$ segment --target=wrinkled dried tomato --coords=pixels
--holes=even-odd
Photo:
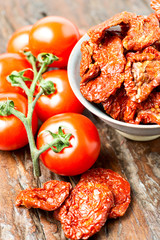
[[[138,16],[131,19],[129,24],[130,26],[126,36],[123,40],[123,46],[128,50],[132,50],[136,51],[141,50],[146,47],[150,46],[152,44],[160,38],[160,33],[159,22],[155,14],[151,14],[147,17],[143,16]]]
[[[160,1],[158,0],[151,0],[151,3],[150,4],[153,10],[155,10],[155,12],[158,18],[160,19]]]
[[[80,89],[82,93],[87,100],[92,101],[97,103],[105,101],[110,95],[114,94],[117,88],[119,88],[124,80],[124,76],[122,73],[124,69],[126,62],[123,52],[123,48],[121,39],[117,36],[113,35],[110,33],[107,37],[107,41],[99,45],[91,43],[90,41],[83,43],[81,50],[82,50],[81,71],[81,75],[82,79],[80,85]],[[91,57],[87,57],[88,54]]]
[[[77,184],[75,188],[72,191],[68,199],[66,200],[64,205],[60,209],[58,215],[58,219],[60,220],[66,237],[72,239],[87,239],[94,234],[100,230],[105,223],[107,219],[111,209],[114,205],[114,200],[113,195],[106,184],[93,182],[82,182]]]
[[[106,31],[107,30],[112,27],[115,26],[119,25],[123,23],[123,24],[128,25],[132,18],[136,17],[136,14],[124,11],[125,12],[119,13],[117,14],[106,21],[100,24],[89,29],[88,34],[90,37],[91,41],[96,43],[100,43],[103,38],[104,38]]]
[[[119,174],[107,169],[98,168],[96,169],[92,169],[88,171],[82,175],[80,181],[72,191],[69,197],[60,208],[55,213],[56,219],[60,220],[66,237],[73,239],[87,239],[94,234],[99,231],[104,224],[108,218],[115,218],[124,215],[129,205],[130,201],[130,186],[128,182],[123,178]]]
[[[127,62],[125,70],[125,79],[124,83],[127,94],[131,99],[133,101],[137,102],[141,102],[145,100],[154,88],[158,86],[160,83],[160,74],[159,76],[160,68],[160,54],[157,50],[152,47],[148,47],[142,52],[138,52],[134,53],[132,52],[127,54]]]
[[[121,87],[121,88],[117,90],[116,94],[109,97],[106,101],[102,103],[103,107],[107,114],[108,114],[113,118],[122,121],[133,123],[135,119],[135,116],[137,108],[137,103],[134,102],[129,99],[131,98],[128,97],[124,88],[124,86]]]
[[[140,123],[148,124],[149,123],[156,123],[160,125],[160,92],[157,92],[155,91],[151,93],[147,100],[143,102],[140,104],[139,105],[137,112],[137,116],[135,120],[135,123],[139,124]]]
[[[31,189],[31,188],[21,191],[18,195],[16,199],[16,206],[24,205],[27,208],[38,208],[49,211],[52,211],[60,207],[61,205],[64,201],[69,195],[71,188],[71,184],[68,182],[59,181],[55,180],[51,180],[53,181],[49,181],[44,184],[43,188],[37,188]]]
[[[87,182],[92,183],[101,183],[106,184],[113,194],[114,198],[114,205],[111,209],[108,217],[111,218],[115,218],[121,216],[123,216],[127,209],[129,205],[130,201],[130,183],[117,173],[109,169],[98,168],[96,169],[92,169],[83,174],[80,180],[80,183],[83,184]]]

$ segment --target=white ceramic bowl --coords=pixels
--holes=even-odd
[[[70,84],[73,91],[81,103],[91,112],[95,115],[97,116],[110,126],[117,130],[120,133],[125,137],[133,140],[142,141],[152,140],[159,137],[160,135],[160,126],[156,124],[148,125],[139,125],[131,124],[119,121],[112,118],[100,109],[94,104],[86,100],[83,96],[80,91],[80,80],[81,82],[80,73],[80,69],[81,53],[80,49],[81,47],[81,43],[89,38],[87,34],[85,34],[78,42],[75,46],[71,53],[68,64],[68,75]]]

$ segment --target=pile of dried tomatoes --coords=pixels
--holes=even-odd
[[[124,215],[130,203],[130,185],[123,177],[109,169],[98,168],[96,169],[92,169],[82,174],[80,180],[76,186],[72,189],[71,184],[66,182],[54,180],[48,182],[44,184],[43,188],[26,189],[20,192],[16,200],[16,206],[22,205],[28,208],[38,208],[49,211],[54,211],[54,217],[61,222],[65,236],[70,239],[87,239],[94,234],[98,232],[108,219],[120,217]]]
[[[160,17],[160,10],[159,1],[155,0],[151,0],[151,7],[156,11],[148,16],[142,16],[127,12],[123,12],[94,27],[91,28],[88,32],[90,39],[83,42],[81,47],[82,57],[80,71],[81,78],[80,88],[83,95],[89,101],[102,104],[105,112],[113,118],[124,122],[138,124],[142,123],[146,124],[151,123],[155,123],[160,124],[160,41],[160,29],[159,25]]]

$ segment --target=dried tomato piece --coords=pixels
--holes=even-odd
[[[81,182],[77,184],[75,188],[71,192],[69,197],[62,206],[59,210],[58,217],[55,217],[60,220],[66,237],[72,239],[87,239],[94,234],[99,231],[106,221],[109,213],[114,204],[114,200],[112,192],[108,188],[106,184],[94,182],[86,182]]]
[[[103,73],[100,76],[93,80],[88,82],[87,83],[83,85],[81,84],[80,88],[81,92],[86,99],[92,102],[98,103],[103,102],[112,94],[114,94],[117,88],[120,88],[121,85],[124,80],[124,79],[123,75],[111,75]]]
[[[154,88],[158,86],[160,83],[160,54],[157,50],[152,47],[147,47],[143,52],[129,53],[127,55],[127,62],[125,70],[125,79],[124,83],[127,94],[131,99],[132,101],[139,102],[139,103],[145,100]]]
[[[100,66],[101,71],[106,73],[107,74],[111,74],[111,75],[119,73],[121,73],[125,70],[124,69],[126,62],[126,60],[124,56],[124,52],[122,43],[121,38],[113,34],[115,33],[112,32],[108,32],[103,40],[99,45],[90,43],[93,45],[93,52],[92,57],[95,62]]]
[[[135,119],[135,115],[137,107],[137,103],[134,102],[130,100],[131,99],[127,96],[124,86],[117,90],[117,91],[115,94],[115,95],[110,96],[106,101],[102,103],[103,107],[107,114],[108,114],[113,118],[122,121],[133,123]]]
[[[150,14],[150,15],[146,17],[144,16],[138,16],[134,18],[132,18],[129,25],[130,25],[130,27],[127,33],[127,35],[123,40],[123,46],[128,50],[135,50],[133,51],[141,50],[146,47],[150,46],[152,44],[157,40],[160,38],[160,33],[159,22],[155,14]]]
[[[160,125],[160,108],[156,109],[152,109],[144,110],[139,111],[137,117],[135,121],[135,123],[139,124],[142,123],[146,124],[151,123],[156,123]]]
[[[90,64],[92,64],[92,53],[93,55],[92,45],[91,47],[88,41],[84,41],[83,43],[82,41],[81,48],[82,56],[83,56],[81,60],[80,67],[80,75],[82,78],[84,74],[89,70]]]
[[[96,78],[100,73],[100,68],[97,63],[94,62],[92,58],[93,52],[93,47],[88,41],[84,41],[81,46],[82,57],[80,65],[80,76],[82,77],[81,82],[82,83],[89,80]]]
[[[158,18],[160,19],[160,0],[151,0],[151,4],[150,2],[151,7],[155,12]]]
[[[124,113],[123,120],[126,122],[131,123],[135,123],[135,118],[137,110],[138,105],[139,104],[133,101],[129,98],[128,99],[128,100],[126,104],[126,107]]]
[[[93,169],[89,170],[81,176],[80,183],[84,183],[82,184],[89,183],[96,183],[100,184],[101,183],[106,184],[113,194],[114,196],[114,205],[111,209],[108,217],[111,218],[115,218],[121,216],[123,216],[127,209],[129,205],[130,201],[130,185],[127,180],[126,180],[121,176],[117,173],[109,169],[97,168],[98,169]]]
[[[80,84],[80,88],[81,92],[86,99],[90,101],[97,102],[95,103],[103,102],[111,95],[115,93],[116,89],[119,88],[124,80],[124,76],[123,73],[126,62],[123,52],[123,48],[121,39],[117,36],[111,35],[111,33],[106,36],[106,37],[104,42],[98,45],[89,41],[85,44],[90,51],[84,50],[82,51],[81,70],[81,74],[82,80]],[[87,59],[86,55],[90,55]],[[91,61],[92,58],[92,63]]]
[[[146,123],[144,124],[151,123],[156,123],[160,125],[160,92],[153,91],[147,99],[146,101],[142,102],[139,106],[139,108],[137,112],[137,116],[135,122],[135,123],[139,124],[140,123]]]
[[[122,24],[122,23],[126,25],[130,22],[133,17],[137,17],[135,16],[137,15],[129,12],[123,11],[125,12],[119,13],[117,14],[106,21],[100,24],[93,27],[88,31],[88,35],[90,36],[91,41],[96,43],[100,43],[101,41],[104,37],[107,29],[112,28],[110,27],[116,26]]]
[[[37,188],[31,189],[31,188],[21,191],[18,195],[16,199],[16,206],[24,205],[27,208],[38,208],[49,211],[52,211],[60,207],[61,205],[64,201],[69,195],[71,188],[71,184],[68,182],[59,181],[55,180],[51,180],[53,181],[49,181],[44,184],[43,188]]]

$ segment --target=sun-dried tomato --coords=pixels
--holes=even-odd
[[[150,4],[152,8],[155,12],[158,18],[160,19],[160,0],[151,0],[151,3]]]
[[[89,170],[81,176],[80,182],[81,184],[89,183],[101,183],[106,184],[113,194],[114,196],[114,205],[111,209],[108,217],[111,218],[115,218],[121,216],[123,216],[127,209],[129,205],[130,201],[130,183],[117,173],[109,169],[97,168],[98,169],[93,169]]]
[[[104,38],[106,31],[107,30],[112,27],[115,26],[122,24],[122,23],[126,25],[130,22],[132,18],[136,17],[136,14],[124,11],[125,12],[119,13],[117,14],[106,21],[100,24],[93,27],[88,31],[88,35],[90,36],[91,41],[96,43],[100,43],[103,38]]]
[[[136,51],[141,50],[146,47],[150,46],[152,44],[160,38],[160,33],[159,22],[155,14],[150,14],[150,15],[146,17],[144,16],[139,16],[135,17],[130,20],[130,26],[126,36],[123,40],[123,46],[128,50],[132,50]]]
[[[125,70],[125,79],[124,83],[127,94],[131,99],[131,100],[136,102],[140,102],[144,101],[148,97],[152,90],[160,84],[160,54],[157,50],[152,47],[147,47],[143,52],[129,53],[127,55],[127,62]]]
[[[105,102],[102,103],[103,107],[107,114],[108,114],[113,118],[122,121],[133,123],[135,119],[135,115],[137,107],[137,103],[134,102],[129,99],[131,98],[128,97],[124,88],[124,86],[123,86],[119,89],[118,89],[116,93],[108,98]]]
[[[122,73],[124,69],[126,62],[123,52],[123,48],[121,39],[117,36],[113,35],[110,32],[107,37],[107,40],[102,43],[98,45],[90,41],[86,42],[82,46],[81,74],[82,80],[80,84],[80,89],[83,95],[87,100],[92,101],[97,103],[105,101],[110,95],[114,94],[117,88],[119,88],[124,80],[124,76]],[[83,50],[86,46],[87,50]],[[90,57],[85,56],[90,54]]]
[[[117,120],[123,121],[136,124],[143,123],[155,123],[160,124],[159,107],[149,107],[149,102],[155,102],[155,98],[153,98],[152,93],[160,84],[160,29],[159,25],[160,15],[160,0],[151,0],[151,7],[156,11],[148,16],[142,16],[127,12],[124,12],[117,14],[106,21],[88,30],[89,40],[82,44],[82,56],[80,69],[81,77],[80,90],[84,97],[89,101],[102,104],[104,109],[108,115]],[[158,91],[160,93],[160,87]]]
[[[51,180],[53,181],[49,181],[44,184],[43,188],[37,188],[31,189],[31,188],[21,191],[18,195],[16,199],[16,206],[24,205],[27,208],[38,208],[49,211],[52,211],[60,207],[61,205],[64,201],[69,195],[71,188],[71,184],[68,182],[59,181],[55,180]]]
[[[114,200],[113,195],[106,184],[95,182],[91,182],[81,182],[77,184],[75,188],[71,192],[69,198],[65,202],[65,203],[60,209],[58,215],[58,219],[60,220],[66,237],[72,239],[87,239],[94,234],[99,231],[106,221],[111,209],[114,205]]]
[[[127,96],[125,91],[124,88],[122,88],[118,90],[114,96],[110,96],[108,100],[102,104],[106,113],[110,115],[112,118],[130,123],[137,124],[143,123],[145,124],[152,123],[156,123],[160,125],[160,92],[153,91],[144,102],[138,103],[133,101]]]
[[[98,169],[92,169],[83,174],[79,182],[76,186],[71,192],[70,196],[69,196],[61,207],[55,211],[55,216],[57,220],[61,221],[64,232],[66,237],[72,239],[87,239],[94,234],[100,230],[105,223],[108,218],[115,218],[124,215],[129,205],[130,201],[130,186],[128,182],[118,174],[108,169],[96,168]]]
[[[140,123],[146,123],[144,124],[151,123],[156,123],[160,125],[160,92],[153,91],[147,99],[146,101],[142,102],[139,106],[137,113],[137,117],[136,118],[135,123],[139,124]]]

